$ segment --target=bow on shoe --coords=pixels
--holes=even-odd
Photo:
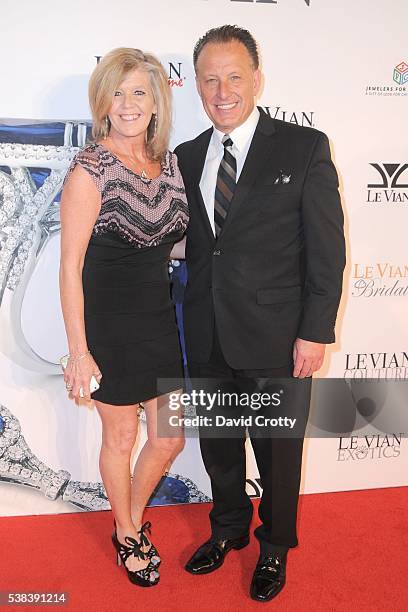
[[[146,521],[142,526],[139,532],[137,533],[140,533],[140,545],[143,546],[147,546],[151,543],[150,542],[145,532],[147,532],[151,535],[151,523],[150,521]]]
[[[136,557],[140,559],[145,560],[147,555],[141,550],[141,545],[136,539],[129,536],[125,536],[125,541],[128,546],[121,544],[121,548],[120,553],[124,561],[126,561],[132,554]]]

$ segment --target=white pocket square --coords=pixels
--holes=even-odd
[[[292,175],[283,170],[280,170],[279,173],[274,182],[274,184],[287,184],[291,182]]]

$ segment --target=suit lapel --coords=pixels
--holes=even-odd
[[[194,156],[191,162],[191,176],[195,199],[198,208],[202,217],[203,224],[210,239],[214,241],[215,239],[200,188],[200,182],[204,167],[205,160],[209,144],[213,130],[211,127],[210,129],[201,134],[199,138],[194,152]]]
[[[262,172],[263,166],[270,162],[270,157],[277,144],[276,132],[273,120],[270,118],[260,109],[260,117],[242,170],[231,202],[229,210],[218,239],[220,239],[232,221],[239,213],[240,209],[243,205],[258,175]]]

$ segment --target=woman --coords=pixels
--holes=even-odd
[[[61,200],[61,256],[60,279],[61,299],[70,355],[64,378],[71,398],[91,400],[90,382],[93,375],[101,387],[91,394],[101,419],[103,436],[100,457],[100,470],[115,518],[115,528],[112,539],[118,555],[118,565],[122,561],[132,582],[141,586],[155,585],[159,580],[158,568],[160,557],[148,537],[150,523],[143,523],[142,517],[147,501],[168,464],[184,445],[181,431],[172,437],[160,437],[157,430],[158,408],[166,404],[166,393],[175,390],[170,381],[160,380],[160,393],[157,389],[157,379],[182,379],[182,363],[174,309],[171,303],[167,265],[173,244],[181,239],[189,220],[185,192],[175,155],[167,150],[171,121],[171,99],[165,70],[156,58],[137,49],[119,48],[108,53],[94,70],[89,83],[89,97],[93,120],[94,143],[77,154],[68,171]],[[139,402],[143,402],[147,420],[148,440],[140,452],[131,481],[130,460],[138,429]]]

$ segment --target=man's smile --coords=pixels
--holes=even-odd
[[[217,110],[226,111],[230,110],[236,107],[238,103],[239,102],[232,102],[234,103],[224,104],[220,104],[216,105]]]

